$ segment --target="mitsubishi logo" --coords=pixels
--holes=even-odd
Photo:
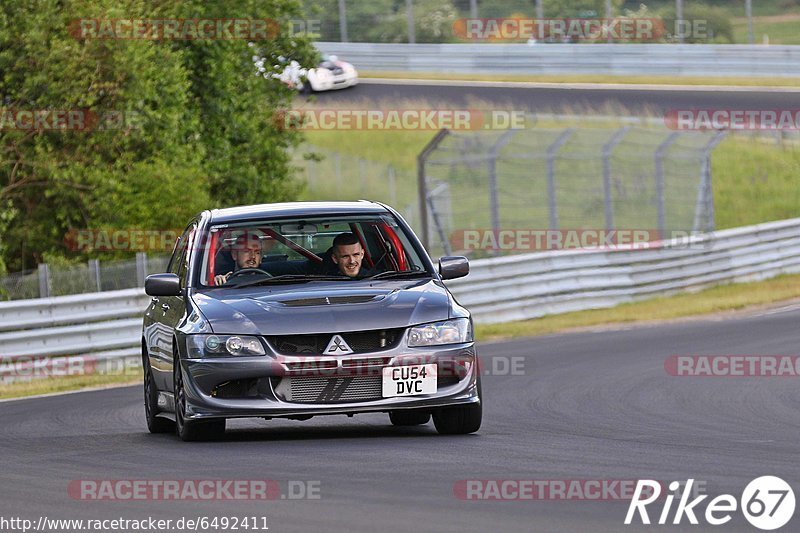
[[[332,337],[329,343],[323,353],[328,354],[350,354],[354,352],[340,335],[337,334]]]

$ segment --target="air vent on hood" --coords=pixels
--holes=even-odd
[[[358,295],[308,298],[288,300],[279,300],[278,303],[290,307],[315,306],[329,305],[348,304],[364,303],[381,299],[385,296],[381,294],[377,295],[372,294],[370,295]]]

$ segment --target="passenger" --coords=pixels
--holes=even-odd
[[[376,273],[364,265],[363,266],[364,250],[357,236],[353,233],[347,232],[338,235],[334,240],[332,249],[331,258],[340,273],[352,279],[361,279],[375,274]]]

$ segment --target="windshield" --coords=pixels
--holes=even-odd
[[[430,275],[409,237],[391,216],[363,216],[312,217],[233,223],[211,226],[202,242],[209,243],[203,247],[198,263],[199,270],[197,287],[241,287],[285,283],[301,283],[317,280],[345,282],[369,278],[388,279],[406,279],[410,277]]]

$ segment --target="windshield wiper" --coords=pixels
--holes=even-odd
[[[404,271],[396,271],[392,270],[379,273],[375,275],[364,278],[366,280],[386,279],[391,278],[396,278],[417,277],[421,276],[430,277],[430,273],[426,271],[422,270]]]
[[[331,281],[339,281],[345,278],[345,276],[321,275],[286,274],[285,274],[243,283],[235,285],[231,288],[241,288],[274,283],[289,282]]]

